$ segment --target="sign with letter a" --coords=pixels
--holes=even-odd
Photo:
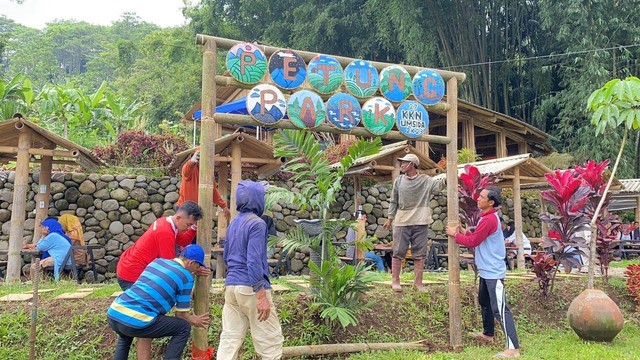
[[[302,129],[312,129],[322,124],[326,117],[325,106],[319,95],[309,90],[302,90],[292,94],[287,105],[287,111],[289,118],[294,125]]]

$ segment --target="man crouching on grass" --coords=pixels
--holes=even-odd
[[[494,318],[498,320],[506,337],[506,349],[495,356],[497,358],[516,358],[520,356],[518,339],[512,314],[507,304],[504,283],[506,272],[504,239],[497,210],[500,206],[502,201],[500,188],[492,186],[481,191],[477,201],[477,206],[482,212],[480,220],[474,232],[466,231],[457,227],[449,226],[446,230],[447,234],[455,237],[455,241],[461,245],[475,248],[475,262],[478,269],[480,280],[478,294],[478,301],[480,305],[483,324],[483,332],[475,335],[476,339],[492,343],[494,335]]]
[[[133,338],[151,338],[170,337],[164,356],[165,360],[180,360],[184,349],[190,336],[191,326],[206,328],[209,324],[209,314],[205,313],[197,315],[190,314],[190,306],[191,294],[194,282],[193,274],[198,273],[201,268],[206,268],[204,261],[204,250],[198,245],[187,245],[177,258],[171,260],[159,258],[151,262],[145,269],[135,283],[115,299],[107,312],[109,326],[119,335],[113,360],[127,360]],[[175,317],[166,315],[175,305]]]

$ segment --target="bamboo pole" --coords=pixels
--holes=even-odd
[[[354,256],[356,264],[364,261],[364,251],[359,244],[365,240],[366,236],[366,231],[365,227],[366,221],[366,216],[364,216],[364,219],[360,217],[356,218],[356,224],[355,249]],[[357,175],[354,179],[355,201],[354,199],[355,213],[359,215],[359,210],[360,202],[359,197],[361,193],[361,180]]]
[[[196,43],[202,45],[210,41],[214,41],[222,48],[229,49],[238,44],[245,43],[244,41],[240,41],[200,34],[196,34]],[[399,64],[395,64],[371,61],[370,63],[379,71],[391,65],[400,66],[409,72],[411,76],[426,68]],[[444,80],[448,80],[451,78],[455,78],[461,82],[463,82],[466,78],[466,74],[458,72],[436,69],[430,69],[440,74]],[[281,48],[263,45],[253,44],[264,52],[267,57],[280,50]],[[307,62],[308,62],[320,53],[318,53],[296,50],[296,53],[300,56]],[[344,67],[353,61],[359,59],[330,55],[334,58]]]
[[[32,155],[51,156],[55,156],[73,158],[77,158],[80,153],[77,149],[68,150],[57,150],[49,149],[33,148],[28,149],[28,153]],[[19,147],[7,146],[0,146],[0,153],[17,154],[19,151]]]
[[[333,354],[342,354],[356,352],[366,352],[398,349],[427,351],[429,350],[428,346],[421,341],[415,341],[417,342],[403,343],[363,343],[341,344],[332,344],[312,345],[287,347],[283,348],[283,358],[294,357]]]
[[[41,238],[41,222],[47,217],[48,213],[52,166],[52,156],[43,156],[39,177],[39,186],[38,193],[36,196],[36,212],[34,233],[32,242],[35,243]]]
[[[16,127],[20,130],[18,145],[19,150],[17,154],[16,167],[16,176],[14,182],[12,210],[10,227],[8,257],[6,276],[6,282],[20,282],[21,259],[20,250],[23,243],[24,226],[25,218],[25,210],[27,195],[29,188],[28,182],[29,170],[29,160],[30,156],[28,151],[31,145],[31,130],[27,129],[22,123],[16,123]]]
[[[248,115],[230,114],[217,113],[215,116],[216,123],[243,126],[260,126],[260,123]],[[352,134],[361,137],[370,137],[374,136],[365,127],[356,127],[347,132],[342,131],[327,123],[323,123],[312,131],[321,132],[347,134]],[[444,136],[424,134],[420,137],[415,139],[439,144],[447,144],[450,142],[450,138]],[[379,136],[380,138],[396,140],[407,140],[407,137],[398,131],[389,131],[388,133]],[[277,123],[269,126],[283,129],[300,129],[288,120],[282,120]]]
[[[519,166],[514,168],[513,193],[514,214],[515,222],[516,244],[518,250],[517,257],[517,263],[518,269],[523,270],[525,266],[524,251],[523,241],[522,212],[521,190],[520,185],[520,170]]]
[[[36,360],[35,353],[35,347],[37,336],[37,317],[39,302],[39,280],[40,276],[41,268],[40,266],[36,266],[34,270],[32,275],[33,287],[33,297],[31,305],[31,322],[30,326],[29,347],[29,360]],[[39,264],[40,260],[39,255],[32,255],[32,264]]]
[[[238,185],[242,178],[242,167],[241,158],[242,152],[240,143],[233,142],[231,146],[231,154],[232,158],[231,167],[231,189],[230,206],[231,214],[232,218],[236,216],[238,212],[236,208],[237,204],[236,192]]]
[[[214,210],[213,203],[213,176],[215,169],[214,163],[215,147],[215,122],[214,117],[216,101],[216,86],[215,81],[217,58],[217,50],[215,42],[204,43],[203,54],[202,79],[202,89],[201,146],[198,197],[198,202],[203,210],[203,219],[199,222],[197,243],[203,247],[205,255],[205,263],[210,263],[212,236],[212,227]],[[194,310],[195,314],[209,313],[209,292],[210,282],[209,277],[197,276],[195,281]],[[208,350],[208,342],[207,329],[193,327],[193,347],[202,353]]]
[[[283,165],[284,160],[280,158],[269,158],[269,159],[249,157],[242,157],[241,162],[249,163],[254,164],[272,164]],[[219,155],[214,157],[215,161],[222,162],[232,162],[234,157],[230,156],[221,156]]]
[[[228,199],[228,192],[229,187],[228,176],[228,167],[226,164],[222,164],[220,169],[218,173],[218,189],[220,194],[224,199]],[[221,239],[226,239],[226,235],[228,226],[223,212],[219,211],[218,214],[218,230],[217,234],[218,242],[219,243]],[[216,265],[216,273],[215,275],[216,279],[221,279],[225,277],[225,267],[224,260],[222,254],[217,254]]]
[[[447,114],[447,136],[451,141],[446,147],[447,159],[446,177],[447,179],[447,225],[455,227],[459,226],[459,209],[457,187],[457,147],[458,125],[458,84],[456,78],[452,78],[447,81],[447,100],[451,107]],[[462,344],[461,306],[460,297],[460,279],[459,246],[455,241],[455,237],[449,235],[448,239],[449,301],[449,314],[450,346],[454,349],[460,349]]]

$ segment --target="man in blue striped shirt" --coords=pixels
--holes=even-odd
[[[107,312],[109,326],[119,335],[113,360],[127,360],[133,337],[146,338],[157,338],[170,336],[171,339],[166,349],[164,359],[182,359],[182,354],[190,335],[191,326],[204,327],[209,326],[209,313],[194,315],[190,314],[190,306],[191,294],[194,282],[193,276],[204,264],[204,250],[198,245],[189,245],[182,252],[178,258],[172,260],[164,259],[157,259],[149,264],[134,284],[114,300]],[[175,306],[175,317],[165,315]]]

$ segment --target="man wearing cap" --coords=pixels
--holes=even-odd
[[[114,360],[127,360],[133,337],[150,338],[171,337],[165,352],[164,359],[182,359],[182,354],[190,335],[191,326],[206,328],[209,324],[209,314],[205,313],[198,315],[190,314],[190,304],[191,294],[194,283],[193,274],[206,267],[204,263],[204,250],[198,245],[188,245],[180,254],[178,258],[172,259],[157,259],[151,262],[132,286],[126,290],[114,300],[107,312],[108,324],[119,336],[114,354]],[[165,315],[175,306],[175,317]]]
[[[183,165],[182,172],[181,185],[179,191],[179,198],[177,202],[177,206],[181,206],[186,201],[192,201],[198,203],[199,174],[199,165],[200,149],[198,148],[193,155],[190,160]],[[213,202],[222,208],[227,224],[230,219],[230,212],[226,202],[220,194],[214,180],[213,189]]]
[[[417,173],[421,162],[415,154],[408,154],[399,159],[402,173],[394,183],[388,213],[388,219],[383,226],[389,231],[393,226],[392,287],[393,291],[402,292],[399,278],[403,260],[410,244],[414,263],[414,285],[418,291],[426,291],[422,282],[425,260],[427,255],[428,227],[433,221],[429,202],[434,192],[438,192],[446,186],[446,178],[435,180],[430,176]]]
[[[135,243],[121,254],[116,269],[116,279],[122,290],[126,290],[135,283],[149,264],[157,258],[172,259],[176,257],[176,245],[183,247],[189,245],[195,237],[196,233],[195,226],[196,222],[202,218],[202,210],[197,204],[191,201],[185,201],[178,209],[174,215],[157,219]],[[138,360],[147,360],[151,358],[151,339],[139,338],[136,344]],[[199,268],[197,274],[203,276],[209,275],[209,269]]]
[[[271,289],[267,259],[267,225],[261,217],[265,204],[265,189],[264,184],[250,181],[241,181],[238,185],[236,196],[238,214],[231,223],[227,231],[227,239],[224,246],[224,260],[228,268],[225,284],[225,302],[222,314],[222,331],[217,356],[218,360],[236,359],[243,343],[246,331],[250,326],[254,348],[263,360],[280,359],[282,355],[283,335],[271,296]]]

